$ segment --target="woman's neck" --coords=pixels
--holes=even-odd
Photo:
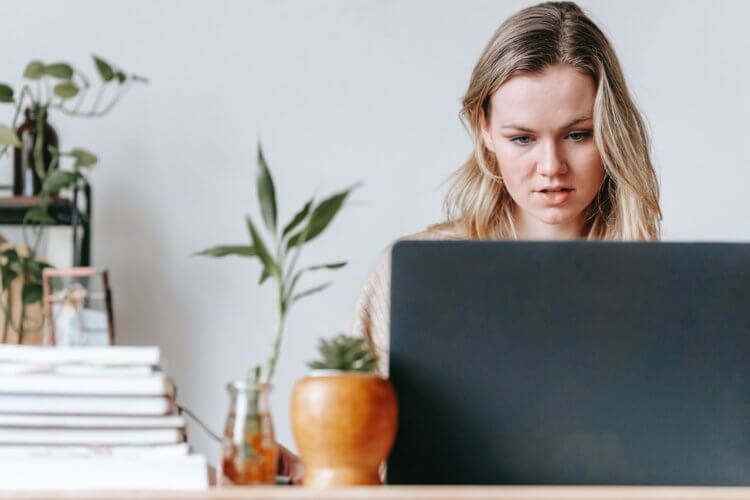
[[[558,224],[548,224],[522,213],[518,213],[515,214],[514,221],[517,239],[522,240],[571,240],[583,238],[583,221],[581,217],[574,220]]]

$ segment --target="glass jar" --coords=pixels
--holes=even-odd
[[[232,483],[241,485],[260,484],[275,484],[277,470],[278,450],[275,441],[269,402],[270,384],[256,384],[251,381],[236,380],[226,386],[230,394],[230,404],[225,427],[222,451],[222,465],[223,473]]]
[[[16,131],[21,143],[21,148],[14,148],[14,159],[13,192],[14,196],[34,196],[42,190],[42,180],[38,174],[35,156],[37,141],[41,138],[40,152],[41,168],[46,173],[50,168],[52,161],[52,154],[49,150],[49,146],[58,147],[58,137],[56,132],[47,121],[47,107],[37,105],[25,109],[25,120]]]

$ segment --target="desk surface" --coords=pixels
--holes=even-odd
[[[386,486],[323,490],[306,489],[299,487],[228,487],[201,492],[6,492],[0,492],[0,500],[47,500],[51,499],[78,500],[249,500],[342,500],[346,499],[403,500],[409,499],[424,500],[486,500],[490,499],[507,500],[731,500],[750,498],[750,487],[735,488],[697,487],[560,487],[479,486],[420,486],[406,487]]]

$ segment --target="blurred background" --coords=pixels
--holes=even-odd
[[[271,399],[278,440],[294,449],[288,416],[291,387],[306,371],[319,337],[345,331],[359,290],[379,252],[394,240],[442,219],[443,180],[469,155],[470,141],[457,116],[473,65],[487,40],[507,16],[532,3],[506,0],[368,0],[162,1],[26,0],[22,2],[3,1],[1,81],[17,86],[28,60],[69,61],[95,78],[92,53],[151,80],[147,86],[135,86],[110,116],[92,121],[52,112],[49,120],[59,133],[61,149],[80,145],[97,153],[101,161],[90,177],[93,187],[93,263],[111,270],[118,344],[159,344],[178,387],[178,401],[200,416],[216,433],[221,433],[228,406],[226,382],[244,376],[249,365],[265,360],[270,353],[274,318],[271,282],[258,287],[259,263],[234,257],[216,260],[191,255],[219,243],[248,243],[243,214],[252,213],[259,220],[254,183],[257,142],[261,140],[275,181],[281,221],[285,223],[314,192],[322,196],[361,180],[364,184],[321,237],[304,248],[302,264],[347,260],[350,265],[332,275],[333,287],[296,305],[290,316]],[[702,1],[580,1],[613,42],[634,95],[650,126],[656,167],[661,183],[666,240],[750,240],[750,225],[746,221],[750,163],[747,140],[750,99],[747,87],[750,38],[744,36],[750,3],[727,0],[711,10]],[[188,433],[193,446],[215,464],[220,448],[193,424]],[[0,184],[11,183],[11,158],[6,156],[0,165]],[[12,108],[0,107],[0,122],[10,123]],[[19,240],[17,231],[0,229],[9,240]]]

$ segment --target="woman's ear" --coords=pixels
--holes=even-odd
[[[480,111],[480,126],[482,138],[485,147],[491,152],[495,153],[495,149],[490,130],[489,124],[486,118],[484,110]]]

